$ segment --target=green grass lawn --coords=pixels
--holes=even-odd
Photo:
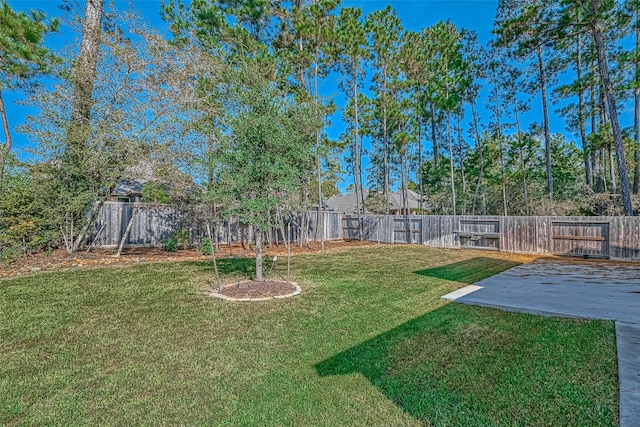
[[[517,264],[505,255],[409,246],[357,248],[348,252],[293,257],[292,276],[303,288],[303,295],[285,300],[259,303],[232,303],[207,296],[212,264],[204,262],[143,265],[46,274],[0,282],[0,425],[137,425],[144,424],[317,426],[358,425],[521,426],[616,425],[618,410],[615,334],[613,322],[551,319],[449,303],[439,299],[444,294]],[[238,275],[251,272],[250,260],[221,260],[220,267],[229,283]]]

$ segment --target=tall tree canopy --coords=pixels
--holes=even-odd
[[[11,127],[8,121],[6,107],[4,101],[3,92],[9,89],[21,88],[30,78],[48,72],[50,64],[56,59],[44,45],[44,38],[47,33],[58,30],[58,19],[47,21],[45,16],[42,12],[34,10],[28,13],[15,11],[3,0],[0,6],[0,119],[2,123],[4,140],[0,148],[0,183],[3,179],[4,168],[12,148],[12,136]]]

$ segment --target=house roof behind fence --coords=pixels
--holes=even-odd
[[[345,195],[341,195],[333,196],[328,199],[326,203],[327,209],[330,211],[345,213],[349,214],[353,213],[357,213],[357,207],[356,192]],[[364,200],[366,200],[369,194],[369,189],[363,189]]]

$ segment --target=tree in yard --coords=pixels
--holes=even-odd
[[[374,133],[382,138],[382,161],[384,182],[383,187],[383,193],[388,207],[389,203],[390,182],[389,178],[390,170],[389,163],[390,135],[388,123],[388,113],[391,94],[389,88],[390,81],[398,78],[399,72],[397,65],[403,31],[402,25],[400,20],[389,5],[384,9],[376,11],[367,16],[365,26],[371,40],[371,49],[373,64],[377,72],[374,78],[374,87],[380,106],[381,112],[380,129]]]
[[[565,0],[561,2],[560,15],[559,37],[569,37],[573,34],[587,33],[591,36],[596,53],[598,69],[602,86],[602,92],[611,128],[616,155],[620,190],[624,215],[633,215],[633,209],[631,201],[631,190],[628,176],[623,135],[618,112],[618,88],[614,86],[610,69],[610,62],[607,48],[611,35],[606,28],[623,28],[629,17],[618,13],[616,2],[605,0],[590,0],[586,3],[573,0]]]
[[[254,228],[256,244],[256,281],[263,281],[262,260],[262,234],[273,226],[272,219],[276,210],[286,205],[299,192],[309,162],[313,155],[313,143],[308,133],[318,125],[314,120],[313,108],[311,104],[300,103],[281,85],[267,77],[264,69],[265,63],[251,58],[244,57],[237,60],[235,69],[229,70],[220,94],[224,100],[224,124],[226,131],[222,139],[218,157],[218,185],[215,191],[226,204],[226,209]]]
[[[47,22],[44,14],[40,11],[22,12],[16,12],[3,0],[0,6],[0,118],[3,128],[4,142],[0,144],[0,183],[3,179],[5,164],[12,150],[12,137],[3,96],[3,92],[8,89],[19,88],[31,77],[47,72],[50,65],[55,62],[55,58],[43,44],[45,35],[52,31],[56,31],[58,27],[58,20]]]
[[[565,84],[560,85],[555,88],[553,93],[557,101],[577,96],[577,102],[570,102],[559,110],[560,114],[564,116],[569,129],[579,134],[584,156],[584,172],[587,186],[592,186],[594,177],[593,166],[592,150],[588,143],[587,125],[589,113],[587,99],[589,90],[593,91],[599,81],[596,72],[588,67],[588,59],[594,55],[593,48],[593,43],[589,43],[589,39],[582,33],[578,33],[572,36],[557,41],[557,49],[562,50],[556,61],[558,70],[575,70],[575,79]],[[595,126],[592,126],[591,133],[596,131]]]
[[[508,49],[513,56],[522,60],[535,60],[536,74],[536,84],[541,96],[546,159],[547,181],[547,190],[550,200],[553,200],[553,183],[551,151],[551,134],[549,120],[548,95],[548,69],[545,60],[545,50],[550,39],[554,37],[555,25],[557,18],[554,14],[556,10],[550,6],[548,0],[537,0],[532,2],[520,0],[500,0],[498,8],[498,15],[496,21],[496,46]]]
[[[488,72],[485,68],[485,64],[488,63],[488,57],[487,50],[480,46],[477,41],[477,35],[473,32],[466,32],[465,36],[463,52],[464,59],[468,66],[468,72],[470,79],[470,83],[462,95],[464,101],[469,105],[471,114],[471,127],[469,133],[474,141],[474,148],[469,157],[474,157],[474,161],[468,163],[468,170],[472,171],[471,176],[475,175],[476,180],[474,188],[474,194],[472,200],[471,214],[475,215],[479,200],[484,178],[484,168],[485,158],[483,150],[483,141],[480,134],[479,116],[476,109],[476,103],[479,96],[480,88],[479,80],[485,78]]]
[[[314,54],[317,61],[323,61],[322,53],[315,52],[326,42],[315,39],[326,35],[308,34],[314,30],[306,20],[316,18],[305,15],[309,10],[301,11],[302,2],[295,2],[295,16],[276,1],[239,2],[230,0],[218,2],[194,2],[186,7],[180,2],[169,1],[163,8],[165,19],[170,22],[178,44],[187,44],[200,51],[205,59],[202,71],[194,73],[198,82],[197,94],[208,115],[200,117],[195,131],[206,140],[216,140],[210,150],[193,150],[192,160],[210,166],[209,185],[202,201],[213,205],[215,219],[236,217],[251,228],[256,245],[256,280],[262,280],[262,251],[264,233],[276,225],[281,228],[292,209],[300,206],[299,196],[308,190],[309,167],[314,161],[314,144],[323,143],[314,137],[324,124],[309,91],[309,72],[321,76],[323,71],[312,66]],[[274,22],[282,25],[276,33]]]
[[[12,155],[7,163],[6,171],[4,179],[0,184],[0,261],[20,256],[25,256],[33,252],[50,248],[58,235],[58,231],[52,224],[47,214],[46,196],[43,192],[43,186],[38,182],[39,178],[27,167],[16,160]]]
[[[635,146],[633,155],[634,159],[634,172],[632,188],[633,194],[638,195],[640,191],[640,2],[637,0],[625,0],[623,12],[629,15],[630,29],[634,39],[634,45],[630,52],[625,53],[624,58],[633,68],[632,78],[629,86],[633,94],[634,115],[633,132],[633,138]]]
[[[468,66],[462,53],[462,44],[463,36],[451,22],[440,22],[434,26],[429,28],[430,47],[433,65],[437,71],[434,74],[434,78],[428,86],[434,100],[434,105],[446,115],[447,137],[449,149],[450,180],[453,215],[457,215],[457,202],[456,197],[454,155],[451,116],[461,110],[464,93],[471,82],[468,72]]]
[[[315,173],[316,191],[302,190],[305,194],[310,193],[312,199],[316,199],[317,207],[317,223],[316,232],[324,227],[323,202],[325,194],[323,190],[323,161],[326,167],[330,155],[331,145],[324,131],[326,124],[326,116],[335,110],[333,103],[322,97],[320,93],[321,80],[327,75],[332,63],[330,52],[334,36],[335,16],[331,13],[339,5],[339,0],[326,0],[306,2],[299,0],[293,4],[283,20],[280,31],[274,44],[279,55],[287,58],[288,62],[292,64],[292,75],[302,96],[310,98],[314,104],[314,112],[318,119],[325,119],[319,122],[320,126],[312,132],[315,140]],[[320,233],[321,248],[324,249],[324,234]]]
[[[112,29],[101,36],[95,76],[92,82],[91,108],[87,119],[86,103],[78,101],[78,72],[62,65],[55,68],[55,81],[32,92],[27,102],[38,109],[38,114],[30,117],[22,130],[37,144],[35,152],[38,163],[33,166],[45,191],[49,216],[62,236],[63,244],[69,252],[74,252],[84,244],[96,219],[100,207],[115,186],[124,176],[128,169],[142,162],[161,159],[169,163],[173,157],[170,149],[180,137],[181,130],[177,117],[185,118],[190,114],[183,107],[194,91],[188,67],[197,67],[197,57],[167,45],[162,37],[145,26],[134,13],[125,12],[112,14]],[[74,46],[70,47],[61,54],[65,63],[75,63]],[[87,218],[86,211],[93,213]]]
[[[634,34],[635,43],[633,51],[629,56],[634,67],[633,78],[631,85],[633,91],[634,107],[634,123],[633,128],[635,148],[634,151],[634,165],[633,194],[640,194],[640,2],[637,0],[628,0],[625,5],[628,11],[633,17],[632,31]]]
[[[364,70],[364,64],[370,56],[366,35],[365,27],[361,21],[361,8],[346,7],[341,10],[336,22],[336,31],[335,62],[338,69],[345,79],[340,85],[353,104],[353,128],[354,178],[358,215],[362,214],[364,199],[362,176],[362,143],[360,139],[360,130],[358,100],[359,100],[358,91],[361,86]],[[361,229],[363,221],[359,221]]]

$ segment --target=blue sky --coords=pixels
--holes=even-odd
[[[405,28],[415,31],[434,24],[441,20],[449,19],[460,28],[464,28],[477,31],[479,43],[484,45],[490,40],[493,23],[497,6],[497,0],[425,0],[365,1],[343,0],[342,6],[358,6],[362,8],[365,15],[377,9],[385,8],[389,3],[397,12]],[[15,9],[20,10],[36,8],[42,10],[50,16],[60,16],[63,12],[59,8],[60,0],[37,1],[29,0],[9,0],[9,4]],[[6,93],[6,99],[10,124],[13,130],[24,121],[25,115],[34,113],[31,108],[15,105],[16,93]],[[164,25],[159,16],[160,0],[133,0],[134,6],[153,24],[159,27]],[[13,132],[15,150],[23,159],[27,156],[24,150],[31,146],[27,136]],[[70,37],[69,33],[63,29],[58,35],[50,35],[46,43],[52,47],[61,47]],[[540,121],[539,96],[532,99],[532,109],[524,121],[524,126],[533,121]],[[341,114],[338,112],[332,121],[333,125],[329,130],[330,137],[337,138],[345,127],[340,120]],[[344,105],[344,97],[338,90],[333,88],[337,86],[335,81],[326,81],[326,88],[335,96],[338,107]],[[555,116],[552,111],[552,132],[564,132],[564,122]],[[84,7],[84,0],[71,0],[71,4],[80,9]],[[351,178],[345,177],[346,181],[338,185],[343,191],[351,182]],[[479,104],[479,109],[484,121],[488,121],[488,114],[483,114],[484,109]],[[125,6],[125,2],[117,0],[116,4]],[[363,167],[367,166],[367,158]],[[335,79],[335,75],[328,78]]]

